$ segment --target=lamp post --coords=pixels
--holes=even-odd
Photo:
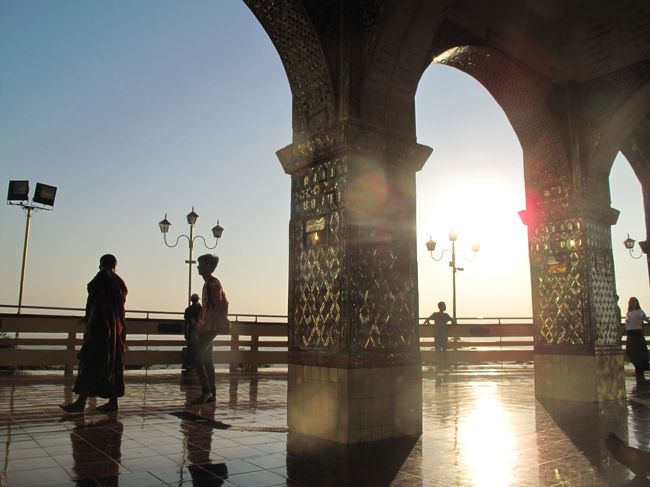
[[[211,229],[215,240],[214,246],[209,246],[203,236],[199,235],[194,236],[194,225],[195,225],[199,215],[195,213],[193,206],[191,211],[186,217],[187,221],[190,227],[189,235],[183,234],[179,235],[175,243],[171,245],[166,241],[166,236],[172,223],[167,220],[167,214],[165,214],[165,218],[159,222],[159,227],[164,239],[165,246],[172,248],[177,246],[181,238],[186,238],[188,242],[189,252],[189,258],[185,261],[188,265],[188,307],[191,302],[192,286],[192,265],[196,262],[192,259],[194,243],[195,240],[199,239],[203,240],[204,246],[208,249],[212,249],[216,248],[224,230],[220,225],[218,220],[216,226]]]
[[[457,266],[457,256],[455,247],[455,243],[457,239],[457,233],[454,231],[450,231],[448,237],[451,243],[451,249],[444,249],[438,258],[434,257],[434,253],[437,243],[431,239],[426,244],[427,249],[430,253],[431,257],[434,261],[439,261],[442,259],[446,252],[450,252],[451,259],[448,266],[451,267],[452,273],[452,290],[453,302],[452,306],[453,320],[453,324],[456,324],[457,313],[456,298],[456,273],[465,269]],[[480,244],[474,243],[471,248],[475,255],[480,249]],[[472,261],[476,258],[474,257],[466,260]]]
[[[52,210],[53,208],[57,188],[53,186],[37,183],[35,191],[30,204],[29,199],[29,181],[21,180],[9,181],[7,200],[7,204],[19,206],[26,211],[26,225],[25,230],[22,261],[17,314],[21,312],[28,251],[28,245],[32,214],[35,210]],[[44,206],[35,206],[34,203],[38,203]],[[18,333],[16,333],[16,338],[18,337]]]

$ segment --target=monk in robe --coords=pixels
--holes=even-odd
[[[108,399],[107,403],[95,409],[102,411],[116,411],[118,407],[118,397],[124,396],[124,369],[126,345],[125,306],[127,288],[124,282],[115,272],[117,261],[115,256],[108,254],[101,257],[98,273],[88,285],[88,295],[85,316],[80,320],[86,324],[83,345],[78,355],[79,363],[78,372],[73,391],[78,394],[77,400],[69,404],[59,406],[68,413],[83,412],[88,397],[100,397]]]

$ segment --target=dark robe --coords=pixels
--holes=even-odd
[[[103,398],[120,397],[124,395],[124,365],[126,345],[125,304],[127,289],[122,279],[112,271],[100,270],[88,285],[88,297],[86,307],[86,328],[83,345],[78,355],[80,361],[78,373],[73,392],[91,397],[98,396]]]
[[[628,330],[627,333],[626,348],[626,352],[628,359],[635,367],[637,374],[640,374],[644,371],[650,370],[649,358],[649,354],[643,331],[644,330]]]

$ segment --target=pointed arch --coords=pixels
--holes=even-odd
[[[299,0],[279,0],[271,2],[260,0],[243,0],[256,17],[266,31],[279,54],[287,75],[293,97],[293,121],[294,141],[304,141],[312,134],[318,133],[332,126],[336,120],[336,100],[330,70],[322,44],[307,11]]]

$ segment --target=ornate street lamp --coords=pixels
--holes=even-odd
[[[32,215],[32,211],[43,210],[52,210],[56,195],[57,188],[46,184],[37,183],[31,205],[29,202],[29,181],[21,180],[9,181],[7,200],[7,204],[19,206],[26,211],[26,226],[25,231],[22,262],[18,303],[17,314],[20,314],[22,303],[27,259],[29,235]],[[40,204],[42,206],[35,206],[34,203]],[[19,337],[17,332],[16,337]]]
[[[209,246],[203,236],[199,235],[194,236],[194,226],[199,216],[192,206],[192,211],[186,216],[187,222],[190,227],[189,235],[179,235],[176,241],[173,245],[168,243],[166,239],[171,223],[167,218],[167,213],[163,220],[159,222],[159,227],[164,239],[165,246],[172,248],[177,246],[181,238],[186,238],[188,242],[189,252],[189,258],[185,261],[188,265],[188,306],[191,302],[192,286],[192,265],[197,262],[192,259],[194,243],[194,240],[201,239],[207,249],[212,249],[216,248],[224,230],[220,225],[218,220],[216,226],[212,228],[212,233],[215,240],[214,246]]]
[[[440,261],[446,252],[450,252],[451,258],[449,265],[452,270],[452,282],[453,304],[452,310],[453,316],[453,324],[456,324],[457,313],[456,310],[456,272],[465,270],[463,269],[465,268],[457,266],[457,255],[455,247],[455,243],[457,239],[457,233],[453,231],[449,231],[448,237],[451,243],[451,249],[443,249],[438,258],[434,257],[434,253],[437,243],[431,239],[425,244],[431,256],[434,261]],[[475,260],[476,254],[480,249],[480,245],[478,243],[474,243],[471,248],[474,255],[469,259],[466,255],[466,260],[471,261]]]
[[[623,242],[625,247],[629,252],[631,257],[635,259],[640,259],[644,253],[648,254],[650,250],[650,243],[647,241],[639,242],[639,246],[642,252],[637,256],[635,256],[633,251],[636,241],[630,237],[628,232],[627,238]]]

